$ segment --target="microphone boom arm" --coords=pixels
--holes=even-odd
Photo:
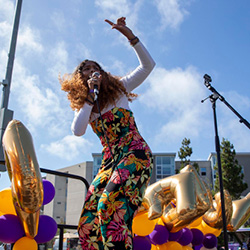
[[[244,123],[250,130],[250,125],[248,121],[241,116],[225,99],[215,88],[211,86],[210,82],[212,81],[211,77],[209,75],[205,74],[203,78],[204,78],[204,84],[218,99],[225,103],[225,104],[232,112],[238,116],[240,120],[239,121],[240,123]]]

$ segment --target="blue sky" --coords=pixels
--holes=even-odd
[[[106,71],[122,76],[137,67],[136,56],[126,39],[104,22],[105,18],[115,21],[120,16],[127,16],[127,24],[146,46],[156,62],[156,66],[150,77],[135,91],[140,97],[130,105],[135,115],[137,124],[143,136],[149,144],[153,152],[178,152],[184,137],[190,138],[193,151],[192,160],[206,159],[210,153],[215,151],[212,106],[208,99],[203,105],[200,101],[212,93],[204,86],[203,74],[209,74],[212,78],[212,85],[246,120],[250,121],[249,62],[250,46],[250,2],[246,0],[212,0],[208,1],[188,0],[79,0],[65,0],[41,1],[23,0],[21,19],[10,95],[9,108],[14,111],[14,118],[23,122],[32,134],[37,157],[41,168],[57,169],[92,159],[92,153],[101,152],[100,141],[89,127],[84,137],[76,137],[71,134],[70,127],[73,117],[66,94],[60,90],[58,75],[68,72],[72,72],[79,62],[86,58],[98,61]],[[226,138],[233,144],[237,152],[250,152],[250,130],[244,125],[239,123],[239,119],[221,102],[217,100],[217,114],[220,139]],[[0,78],[4,79],[6,69],[16,0],[0,0]],[[0,182],[0,190],[9,185],[7,173],[1,173]]]

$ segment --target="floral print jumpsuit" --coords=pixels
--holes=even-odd
[[[98,173],[91,184],[87,194],[84,207],[82,211],[78,229],[82,249],[98,250],[114,250],[133,249],[132,226],[132,221],[135,214],[142,201],[144,193],[149,181],[151,175],[153,163],[151,150],[139,133],[134,120],[133,113],[129,110],[116,107],[105,113],[100,117],[91,123],[92,129],[100,139],[103,146],[102,157],[102,163]],[[101,121],[103,119],[103,126]]]

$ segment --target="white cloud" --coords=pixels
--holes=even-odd
[[[78,53],[75,57],[79,59],[79,62],[76,63],[80,63],[83,60],[87,59],[91,59],[93,60],[95,56],[93,52],[85,45],[82,43],[78,43],[77,45],[76,43],[76,47],[75,51]]]
[[[147,91],[142,97],[142,101],[144,101],[146,105],[162,110],[166,110],[176,112],[175,109],[179,110],[183,112],[188,107],[192,106],[194,102],[200,97],[204,97],[205,93],[201,80],[203,79],[194,67],[191,66],[183,70],[180,68],[176,68],[171,70],[167,70],[163,68],[156,68],[152,73],[149,78],[150,83],[150,87]],[[149,103],[148,98],[153,98],[154,101],[150,102]]]
[[[13,1],[7,0],[0,0],[0,18],[7,21],[9,23],[11,23],[13,21],[14,11],[14,6]]]
[[[41,145],[41,148],[51,154],[61,158],[69,161],[74,159],[81,154],[86,151],[90,152],[89,151],[89,149],[92,145],[92,143],[82,137],[77,137],[73,135],[69,135],[67,136],[66,136],[62,139],[51,143],[48,145],[44,145],[46,144]]]
[[[33,28],[28,24],[26,22],[25,24],[19,25],[18,37],[17,39],[18,45],[27,51],[31,51],[32,50],[37,52],[41,52],[43,50],[43,46],[40,42],[40,31]],[[1,41],[0,43],[2,44],[4,38],[5,43],[6,41],[10,42],[12,30],[13,28],[15,11],[14,8],[13,1],[5,0],[0,0],[0,33]]]
[[[33,132],[36,132],[42,128],[49,127],[48,133],[54,136],[64,130],[65,120],[65,116],[68,110],[63,110],[60,105],[61,105],[60,100],[58,95],[54,93],[51,89],[42,86],[39,76],[32,74],[26,69],[22,65],[18,59],[16,59],[15,66],[15,74],[13,78],[11,99],[13,100],[13,105],[18,105],[18,110],[26,120],[29,126]],[[59,130],[58,124],[62,125]]]
[[[112,66],[110,68],[109,66],[109,71],[114,72],[112,73],[116,72],[115,75],[121,76],[125,75],[126,71],[125,73],[126,66],[124,62],[120,60],[118,60],[115,58],[111,57],[111,59],[113,62]],[[104,67],[105,69],[105,66]],[[108,66],[107,67],[108,69]]]
[[[133,1],[127,0],[95,0],[95,2],[96,6],[97,6],[103,10],[98,14],[105,18],[107,18],[116,23],[116,19],[120,17],[126,17],[127,22],[130,28],[136,25],[138,18],[138,13],[143,2],[142,0]],[[133,28],[133,29],[138,35],[138,31]]]
[[[228,140],[233,144],[236,151],[237,152],[245,152],[247,148],[249,152],[250,146],[250,135],[249,130],[244,124],[240,123],[239,124],[239,119],[236,117],[231,117],[231,119],[225,119],[225,120],[219,116],[218,115],[218,119],[219,137],[221,142],[223,137],[224,138]]]
[[[0,67],[0,75],[3,77],[5,74],[6,67],[2,65],[7,65],[8,53],[10,42],[12,27],[13,18],[14,14],[14,6],[12,1],[6,0],[0,0],[0,57],[1,65],[4,67]]]
[[[3,38],[5,42],[9,41],[10,39],[9,40],[11,33],[11,24],[5,21],[3,22],[1,22],[0,25],[0,33],[1,41]],[[3,42],[2,40],[1,43]]]
[[[25,25],[24,28],[20,27],[20,31],[18,37],[18,46],[22,47],[21,48],[26,50],[26,52],[34,51],[37,53],[39,53],[43,51],[43,46],[40,42],[40,34],[38,30],[36,30],[29,26]]]
[[[184,70],[180,68],[169,70],[162,68],[156,68],[149,78],[150,85],[145,93],[141,96],[140,101],[141,101],[152,110],[159,114],[163,120],[163,124],[159,132],[156,136],[156,141],[164,141],[165,139],[170,142],[174,141],[178,138],[182,138],[185,136],[191,137],[192,136],[198,136],[201,130],[201,125],[204,121],[204,117],[203,117],[207,110],[207,105],[201,105],[201,101],[206,95],[204,87],[202,84],[202,78],[194,67],[189,67]]]
[[[65,28],[67,24],[67,23],[65,19],[64,13],[61,11],[56,11],[51,15],[51,19],[54,25],[59,31],[63,31]]]
[[[246,151],[246,148],[250,149],[250,135],[249,128],[243,123],[238,122],[240,119],[227,105],[220,101],[218,101],[217,110],[217,120],[219,131],[219,136],[222,141],[223,137],[229,140],[234,146],[236,151]],[[250,101],[249,97],[240,95],[240,94],[234,91],[228,91],[230,92],[220,93],[225,99],[229,105],[233,108],[246,120],[250,123],[249,117]]]
[[[155,3],[161,18],[161,28],[164,29],[167,27],[174,28],[172,29],[177,29],[184,20],[185,16],[189,15],[188,14],[188,11],[183,8],[180,3],[180,0],[155,0],[154,3]]]
[[[30,24],[25,24],[20,27],[17,44],[18,48],[18,53],[15,60],[11,89],[10,102],[10,106],[14,111],[15,118],[18,114],[18,119],[20,119],[31,129],[32,133],[37,133],[39,129],[49,127],[48,134],[54,137],[59,135],[61,136],[65,128],[69,118],[67,118],[67,109],[63,110],[61,106],[60,96],[54,92],[42,79],[46,78],[46,75],[39,76],[30,72],[27,68],[29,64],[27,62],[30,58],[39,65],[40,61],[43,56],[44,49],[40,37],[40,31],[35,29]],[[0,23],[0,38],[3,34],[4,36],[0,41],[0,58],[4,65],[7,65],[7,59],[12,27],[12,21],[8,21],[7,16],[5,21]],[[57,73],[53,72],[56,76],[56,82],[60,91],[60,85],[58,81],[58,69],[65,69],[65,61],[67,61],[67,54],[62,46],[56,47],[57,53],[53,55],[55,60],[50,62],[53,67],[48,66],[48,56],[46,67],[52,70],[54,69]],[[0,15],[5,11],[11,13],[12,9],[10,1],[4,1],[3,6],[0,0]],[[1,67],[0,73],[3,76],[6,69],[5,67]],[[37,58],[34,56],[40,56]]]
[[[68,56],[68,51],[67,51],[65,42],[61,41],[62,42],[57,43],[50,51],[48,54],[47,61],[47,70],[52,77],[58,82],[57,77],[58,79],[58,74],[61,73],[63,74],[68,71],[67,67],[69,55]]]
[[[106,13],[112,13],[112,15],[108,17],[110,18],[116,18],[122,16],[126,16],[130,13],[131,7],[130,1],[126,0],[96,0],[95,3],[98,7],[102,8]]]
[[[154,139],[152,140],[155,145],[162,145],[166,143],[169,145],[176,145],[176,141],[180,141],[185,137],[190,138],[192,142],[196,138],[202,141],[214,137],[214,125],[212,105],[209,100],[202,104],[200,100],[211,94],[203,84],[203,78],[194,67],[189,67],[185,69],[177,68],[171,70],[167,70],[163,68],[156,68],[149,78],[150,85],[145,93],[141,95],[140,101],[153,112],[158,117],[161,124],[158,130],[154,131]],[[239,118],[224,104],[217,99],[216,112],[217,110],[217,120],[219,131],[219,137],[228,139],[235,147],[236,151],[244,151],[250,147],[250,134],[248,128],[243,124],[239,123]],[[244,117],[244,112],[248,114],[250,107],[250,99],[235,92],[221,93],[234,108]]]

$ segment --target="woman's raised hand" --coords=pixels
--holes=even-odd
[[[128,40],[131,40],[136,37],[135,36],[131,30],[131,29],[126,26],[126,20],[125,22],[126,18],[124,17],[122,17],[118,18],[116,23],[114,23],[111,21],[107,19],[104,20],[112,26],[112,29],[115,29],[122,33],[125,37],[127,37]]]

